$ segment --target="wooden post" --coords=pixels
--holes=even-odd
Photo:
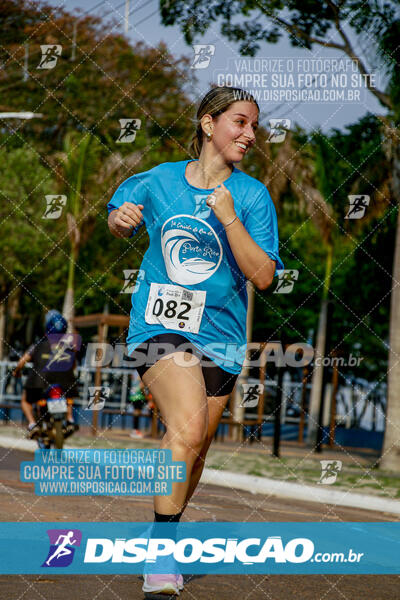
[[[306,403],[306,396],[309,371],[308,365],[305,365],[303,369],[302,387],[300,409],[301,409],[300,416],[298,438],[298,442],[304,442],[304,427],[305,423]]]
[[[263,355],[267,342],[262,342],[260,346],[260,363],[259,377],[260,383],[263,387],[263,391],[259,396],[259,400],[257,408],[257,414],[258,434],[257,436],[259,441],[261,441],[261,431],[262,427],[264,410],[265,398],[265,389],[264,389],[266,369],[266,364],[263,359]]]
[[[232,432],[234,440],[239,442],[243,442],[243,426],[238,424],[244,421],[245,408],[239,405],[241,398],[240,396],[238,382],[241,383],[247,380],[249,372],[249,366],[244,366],[240,374],[238,381],[235,386],[234,391],[235,400],[232,413],[233,413],[233,419],[237,424],[234,431]],[[254,290],[254,285],[249,279],[246,284],[248,299],[248,305],[246,323],[246,334],[247,344],[251,343],[253,324],[254,302],[255,288]]]
[[[281,428],[282,395],[283,371],[283,366],[279,366],[277,370],[278,370],[277,391],[275,402],[274,429],[273,446],[273,450],[272,455],[276,457],[280,457],[280,450]]]
[[[234,409],[236,394],[236,387],[237,383],[236,383],[234,388],[231,393],[229,400],[229,408],[230,414],[228,428],[228,438],[229,440],[233,440],[233,435],[234,437],[233,431],[234,425],[233,427],[232,420],[233,422]]]
[[[152,417],[151,432],[151,436],[154,440],[158,438],[158,410],[155,404],[152,410]]]
[[[338,372],[338,368],[336,363],[333,364],[332,383],[332,388],[331,411],[330,419],[329,440],[329,446],[333,447],[335,444],[335,438],[336,416],[336,398],[338,386],[338,379],[339,381]]]
[[[324,410],[326,387],[328,375],[328,369],[324,367],[323,371],[320,402],[318,417],[318,424],[316,432],[316,443],[314,449],[315,453],[322,453],[322,448],[324,436],[323,428],[324,426]],[[327,302],[326,321],[325,351],[329,357],[330,354],[331,336],[334,304],[332,300],[328,299]],[[310,417],[309,419],[309,429],[310,427]]]
[[[91,431],[93,436],[97,436],[98,422],[98,411],[93,409],[92,422],[92,426]],[[104,343],[104,339],[105,325],[101,320],[98,325],[98,339],[99,343]],[[95,387],[100,387],[102,380],[101,373],[102,369],[101,365],[96,367],[95,379],[94,383]]]

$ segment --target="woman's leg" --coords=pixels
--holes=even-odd
[[[202,448],[193,466],[189,485],[183,509],[185,509],[199,482],[205,463],[206,455],[214,437],[226,404],[229,398],[229,395],[214,397],[216,396],[207,396],[208,412],[208,428],[207,435]]]
[[[181,512],[187,495],[193,466],[207,439],[208,423],[208,407],[203,374],[199,361],[192,354],[179,352],[171,354],[158,361],[143,374],[143,382],[150,391],[157,406],[167,430],[161,442],[161,448],[171,449],[173,461],[186,461],[186,481],[173,483],[171,496],[154,496],[154,508],[157,513],[165,515],[173,515]],[[191,362],[191,366],[181,366],[183,358]],[[180,353],[179,364],[173,359]]]

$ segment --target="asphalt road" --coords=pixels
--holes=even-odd
[[[180,597],[191,600],[400,600],[400,576],[367,575],[311,575],[270,576],[238,575],[234,576],[207,575],[191,577],[185,576],[185,588]],[[19,482],[19,466],[21,461],[34,459],[31,453],[0,448],[0,509],[3,521],[26,521],[61,522],[151,521],[153,514],[151,497],[35,497],[32,484]],[[203,485],[197,492],[187,510],[183,520],[194,521],[314,521],[329,522],[352,521],[399,521],[397,516],[370,511],[264,496],[215,486]],[[18,575],[20,576],[0,576],[0,600],[103,600],[142,600],[141,581],[138,575],[58,576]]]

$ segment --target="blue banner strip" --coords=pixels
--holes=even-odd
[[[197,523],[161,524],[121,522],[117,523],[30,523],[15,523],[2,523],[0,534],[0,574],[38,574],[48,572],[63,574],[138,574],[145,572],[166,572],[173,560],[182,574],[382,574],[400,574],[400,522],[372,523],[311,523],[307,522],[285,523],[230,523]]]

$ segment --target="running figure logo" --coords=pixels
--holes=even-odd
[[[56,66],[58,57],[61,56],[62,49],[62,45],[41,45],[40,48],[41,48],[42,56],[37,69],[51,69]]]
[[[295,281],[297,281],[299,273],[298,270],[290,269],[292,270],[278,270],[278,283],[274,293],[282,293],[286,294],[291,292],[293,289]]]
[[[61,216],[63,208],[66,204],[67,198],[65,195],[45,195],[46,203],[47,203],[44,215],[43,214],[42,219],[57,219]]]
[[[143,281],[144,277],[144,271],[140,269],[124,269],[123,271],[125,280],[122,288],[120,293],[126,293],[133,294],[138,293],[141,281]],[[134,277],[137,272],[137,278]]]
[[[81,343],[81,336],[78,334],[66,333],[68,334],[51,334],[47,335],[51,350],[48,361],[44,367],[42,372],[64,372],[69,370],[72,368],[75,361],[75,354],[80,349]]]
[[[193,45],[193,49],[195,53],[194,59],[191,68],[196,69],[204,69],[208,67],[210,63],[211,58],[215,53],[215,45]]]
[[[364,216],[366,209],[369,205],[370,200],[370,196],[366,195],[349,195],[348,198],[349,198],[350,206],[348,211],[344,219],[360,219]]]
[[[321,475],[318,484],[331,484],[335,483],[338,474],[342,468],[342,461],[336,460],[331,461],[327,460],[321,460]]]
[[[68,567],[72,562],[76,547],[80,546],[82,538],[82,531],[75,529],[55,529],[46,531],[49,537],[50,545],[48,555],[45,561],[41,566],[44,567]]]
[[[88,388],[89,393],[89,397],[88,404],[85,410],[101,410],[104,408],[105,402],[109,399],[110,395],[111,388],[107,386],[94,386]]]
[[[291,124],[291,120],[282,118],[282,119],[269,119],[270,129],[270,133],[268,138],[266,141],[270,143],[279,143],[284,141],[286,136],[287,131],[290,130]]]
[[[209,217],[211,212],[211,208],[206,204],[206,200],[209,195],[202,195],[194,194],[195,206],[195,210],[193,216],[197,217],[201,219],[205,219]]]
[[[243,397],[241,402],[239,406],[242,407],[247,407],[249,408],[257,406],[259,401],[260,396],[264,391],[264,384],[248,384],[242,383],[243,391]]]
[[[136,132],[140,129],[141,125],[141,119],[130,119],[122,118],[124,119],[119,119],[120,127],[121,128],[118,139],[115,141],[118,143],[130,143],[134,141],[136,137]]]

